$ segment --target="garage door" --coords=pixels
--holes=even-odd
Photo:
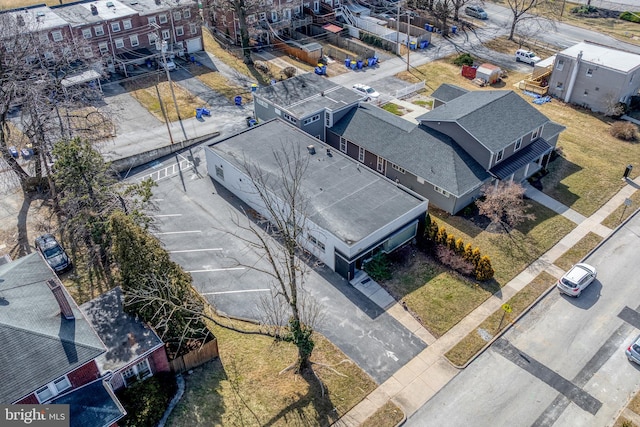
[[[199,36],[198,38],[193,38],[186,41],[187,52],[190,53],[200,51],[202,50],[202,40]]]

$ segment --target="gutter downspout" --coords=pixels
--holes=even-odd
[[[573,69],[571,75],[569,83],[566,94],[565,93],[564,102],[568,104],[574,87],[581,61],[583,54],[581,50],[577,56],[577,59]]]

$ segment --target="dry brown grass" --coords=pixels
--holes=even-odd
[[[554,264],[562,269],[567,270],[573,265],[580,261],[583,258],[603,240],[602,237],[592,232],[590,232],[574,245],[555,261]]]
[[[125,85],[130,94],[146,109],[162,122],[166,121],[163,113],[156,89],[156,84],[161,98],[165,113],[169,122],[178,121],[178,116],[169,84],[167,81],[155,82],[153,77],[146,79],[141,79]],[[204,101],[173,82],[173,88],[175,95],[178,108],[182,119],[190,118],[195,116],[195,106],[207,105]]]
[[[516,50],[523,48],[534,51],[540,58],[546,58],[553,55],[559,51],[556,47],[546,44],[540,43],[535,40],[525,41],[521,43],[514,41],[508,40],[506,35],[482,43],[484,46],[495,51],[507,54],[514,54]]]
[[[404,418],[404,414],[402,410],[392,402],[388,401],[373,414],[364,421],[359,427],[393,427],[398,425]]]

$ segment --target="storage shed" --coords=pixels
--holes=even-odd
[[[498,66],[488,63],[484,63],[479,66],[476,71],[476,78],[484,80],[488,84],[493,84],[500,81],[501,70]]]

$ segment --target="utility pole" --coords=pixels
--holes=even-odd
[[[397,33],[396,46],[397,44],[397,55],[401,55],[400,45],[399,41],[400,35],[400,8],[400,2],[398,2],[397,7],[396,27]]]
[[[407,12],[407,34],[408,38],[407,47],[407,71],[410,71],[410,55],[411,45],[410,47],[411,42],[411,38],[410,31],[411,33],[410,26],[410,22],[412,18],[409,14],[409,12]]]
[[[166,56],[167,43],[166,40],[163,40],[161,50],[163,63],[163,67],[165,70],[173,100],[176,111],[180,125],[182,129],[185,140],[189,139],[188,138],[184,127],[181,118],[176,98],[169,70],[167,65]]]

